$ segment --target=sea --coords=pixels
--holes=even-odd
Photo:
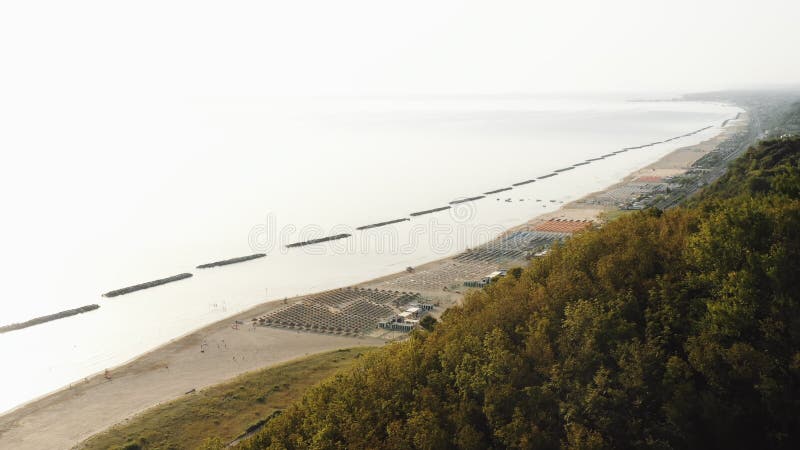
[[[0,232],[4,274],[0,307],[0,326],[90,304],[101,305],[95,311],[1,334],[0,413],[92,375],[119,365],[187,333],[268,300],[282,299],[344,286],[404,270],[487,242],[505,230],[614,183],[675,149],[706,140],[721,132],[723,122],[742,111],[734,105],[681,101],[632,101],[624,96],[548,97],[508,95],[498,96],[276,97],[219,97],[106,99],[96,104],[27,111],[0,138],[6,157],[0,175],[4,212]],[[457,199],[474,197],[627,147],[659,142],[702,129],[690,136],[633,150],[435,213],[411,217],[409,213],[447,206]],[[186,272],[193,278],[113,298],[102,297],[104,292]],[[212,269],[196,269],[196,265],[256,253],[267,253],[265,258]],[[348,239],[289,249],[287,244],[338,234],[352,234]],[[412,219],[369,230],[355,230],[360,226],[403,218]]]

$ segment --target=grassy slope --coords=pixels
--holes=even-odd
[[[225,383],[211,387],[151,409],[122,424],[94,436],[82,444],[80,448],[91,449],[130,448],[152,448],[167,449],[196,448],[208,437],[217,437],[226,443],[240,435],[249,427],[275,413],[284,409],[303,394],[307,388],[330,376],[339,370],[348,367],[363,354],[373,351],[373,348],[354,348],[315,355],[277,366],[245,374]]]
[[[800,163],[800,139],[796,137],[787,139],[779,139],[764,141],[753,147],[744,155],[732,163],[727,173],[716,183],[706,188],[701,195],[690,200],[689,206],[696,205],[706,198],[728,199],[743,194],[754,195],[763,194],[774,191],[780,191],[786,194],[798,195],[795,179]],[[800,105],[798,105],[797,120],[800,121]]]

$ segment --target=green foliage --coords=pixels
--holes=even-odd
[[[433,330],[437,322],[437,320],[433,317],[429,315],[425,315],[420,321],[420,326],[426,330],[431,331]]]
[[[785,196],[796,199],[800,193],[800,140],[796,138],[785,138],[768,141],[764,141],[751,149],[741,157],[732,163],[728,171],[718,182],[706,189],[705,195],[701,197],[701,201],[715,200],[720,201],[745,194],[756,195],[768,193],[772,195]],[[798,106],[798,115],[800,115],[800,106]]]
[[[409,340],[363,357],[354,368],[309,390],[304,396],[242,447],[251,449],[370,448],[796,448],[800,445],[800,262],[799,139],[766,142],[751,150],[692,207],[624,215],[600,230],[579,234],[520,272],[467,295],[463,305],[449,310],[431,332],[414,333]]]
[[[198,448],[198,450],[222,450],[226,448],[225,444],[220,438],[216,437],[214,438],[206,438],[201,444]]]

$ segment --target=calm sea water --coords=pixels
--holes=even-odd
[[[4,359],[0,397],[0,412],[91,374],[122,363],[173,338],[264,301],[348,285],[442,257],[489,240],[503,230],[560,205],[604,187],[679,147],[699,142],[719,133],[721,122],[736,115],[738,108],[719,104],[684,102],[627,102],[620,99],[450,98],[402,99],[198,99],[168,102],[140,99],[103,103],[86,116],[74,117],[63,111],[39,111],[35,125],[27,121],[0,139],[2,147],[17,149],[1,172],[0,187],[7,195],[1,234],[5,275],[0,308],[0,325],[93,303],[102,305],[98,311],[0,335],[0,354]],[[457,208],[366,233],[352,230],[357,226],[390,220],[542,175],[559,168],[625,147],[658,141],[708,126],[714,127],[690,137],[623,154]],[[183,272],[194,272],[192,279],[111,299],[101,298],[102,292]],[[194,270],[195,265],[256,252],[268,253],[267,258],[212,270]],[[342,232],[354,234],[349,240],[287,251],[286,243]]]

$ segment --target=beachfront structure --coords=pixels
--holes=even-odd
[[[420,297],[418,293],[366,288],[344,288],[313,295],[254,319],[258,325],[321,333],[349,335],[359,335],[369,330],[374,330],[379,321],[391,315],[397,314],[413,306],[422,311],[427,311],[425,304],[420,303]]]
[[[422,291],[429,295],[438,295],[443,291],[455,291],[467,281],[479,280],[485,275],[502,267],[511,267],[523,265],[537,252],[549,247],[554,243],[567,239],[571,233],[528,230],[519,230],[486,244],[469,249],[454,257],[450,262],[422,270],[415,270],[379,283],[382,288],[405,290]]]
[[[499,269],[501,270],[494,271],[487,275],[482,278],[478,281],[467,281],[463,284],[468,287],[473,287],[482,288],[488,285],[497,279],[507,274],[507,270],[503,269]]]
[[[381,328],[396,331],[410,332],[412,330],[418,325],[421,318],[434,308],[432,304],[419,303],[410,306],[400,313],[389,317],[385,320],[379,322],[377,327]]]

